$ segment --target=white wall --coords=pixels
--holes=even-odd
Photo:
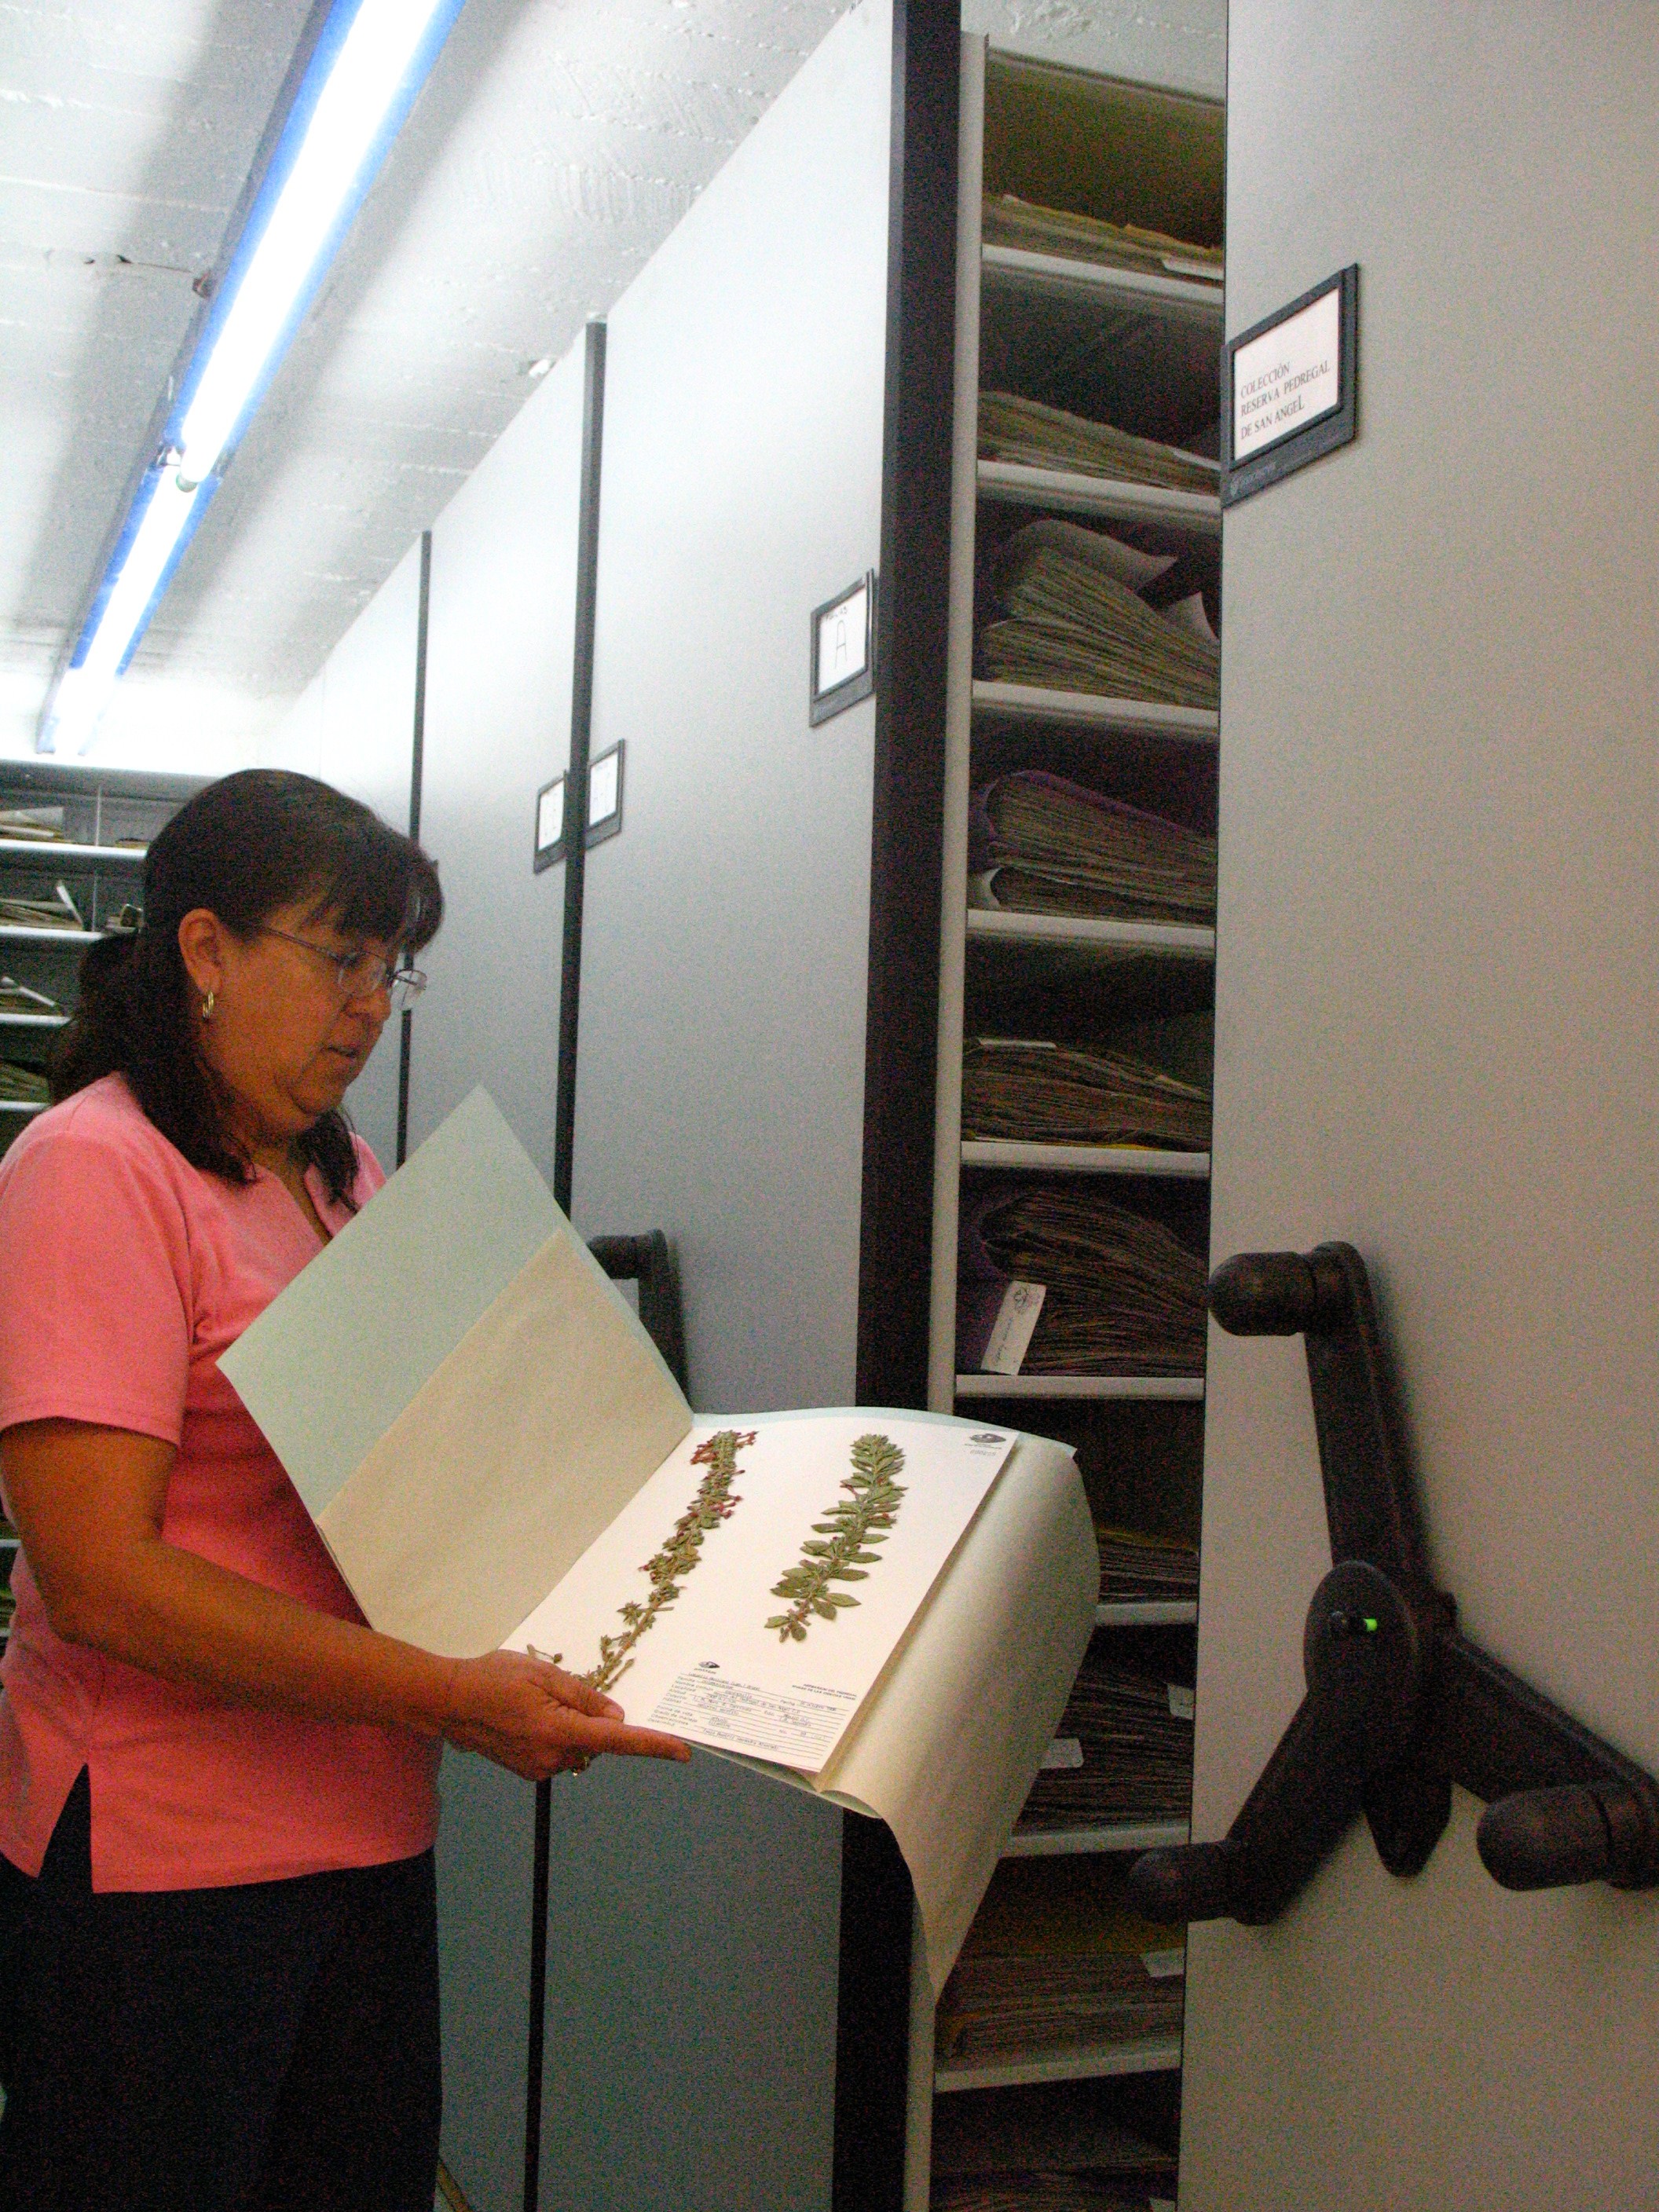
[[[1659,570],[1659,264],[1645,245],[1659,224],[1659,16],[1642,0],[1581,9],[1548,0],[1451,10],[1419,0],[1334,11],[1310,0],[1234,0],[1231,31],[1227,320],[1237,331],[1352,259],[1361,264],[1360,441],[1233,511],[1226,522],[1214,1254],[1350,1238],[1370,1259],[1401,1368],[1435,1569],[1470,1633],[1650,1768],[1658,1765],[1659,1121],[1656,1120]],[[1424,1874],[1403,1884],[1383,1874],[1362,1824],[1276,1927],[1195,1929],[1190,1950],[1183,2212],[1588,2212],[1654,2202],[1659,2154],[1659,1900],[1596,1888],[1523,1898],[1499,1891],[1478,1864],[1468,1799]],[[1212,1333],[1195,1833],[1223,1832],[1299,1698],[1302,1620],[1328,1554],[1300,1345]]]

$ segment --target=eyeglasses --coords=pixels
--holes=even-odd
[[[311,955],[331,971],[341,1002],[372,996],[386,988],[393,1012],[407,1009],[420,996],[428,981],[424,972],[414,967],[392,968],[382,957],[367,952],[341,956],[330,951],[290,933],[263,924],[257,933],[274,936]]]

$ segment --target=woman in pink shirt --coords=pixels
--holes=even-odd
[[[363,807],[308,777],[251,770],[198,793],[155,841],[145,865],[143,927],[92,948],[53,1071],[56,1099],[0,1162],[0,1478],[22,1545],[0,1711],[0,2197],[8,2212],[430,2211],[440,2102],[432,1858],[437,1758],[444,1740],[540,1778],[608,1751],[684,1757],[675,1740],[625,1728],[617,1705],[545,1663],[511,1654],[442,1660],[368,1629],[279,1463],[217,1368],[218,1357],[384,1180],[340,1109],[390,1013],[424,982],[407,962],[436,932],[442,904],[431,861]]]

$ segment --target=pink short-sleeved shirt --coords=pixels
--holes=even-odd
[[[0,1429],[51,1416],[137,1431],[177,1445],[162,1524],[165,1540],[338,1618],[362,1619],[280,1463],[217,1367],[217,1358],[320,1249],[317,1233],[289,1190],[268,1171],[240,1188],[193,1169],[143,1114],[120,1077],[108,1077],[37,1118],[0,1161]],[[435,1835],[437,1745],[397,1729],[319,1721],[233,1705],[64,1641],[52,1632],[25,1559],[12,1575],[17,1607],[0,1681],[0,1854],[33,1876],[76,1774],[90,1770],[93,1887],[102,1893],[216,1887],[389,1862],[422,1851]],[[367,1200],[385,1178],[361,1144],[356,1200]],[[350,1217],[330,1205],[313,1175],[311,1194],[331,1231]]]

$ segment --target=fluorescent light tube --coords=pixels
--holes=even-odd
[[[463,0],[335,0],[292,96],[270,170],[254,201],[188,367],[158,460],[145,474],[76,646],[42,719],[41,749],[83,750],[183,552],[232,451],[440,49]]]

